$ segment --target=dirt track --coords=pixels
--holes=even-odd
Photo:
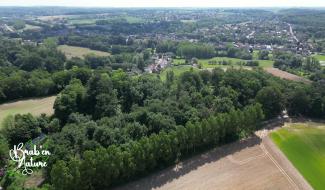
[[[177,190],[182,189],[190,190],[194,189],[211,190],[240,190],[281,189],[285,190],[296,189],[312,189],[309,185],[285,157],[267,137],[269,130],[264,130],[256,133],[254,137],[215,149],[204,154],[196,156],[185,161],[178,166],[171,167],[135,182],[130,183],[122,187],[116,188],[118,190],[134,190],[138,189],[145,190],[151,189],[170,190]]]

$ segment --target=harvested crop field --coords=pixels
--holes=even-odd
[[[110,54],[111,53],[101,51],[93,50],[92,50],[88,48],[79,47],[75,46],[62,45],[58,46],[58,49],[64,53],[68,59],[71,59],[73,57],[85,58],[83,57],[89,54],[93,54],[97,56],[109,56]]]
[[[295,81],[307,83],[311,83],[311,81],[302,77],[295,75],[285,71],[279,70],[281,69],[273,68],[265,68],[265,71],[277,77],[284,79]]]
[[[9,103],[1,104],[0,107],[0,127],[4,118],[8,116],[8,115],[23,114],[30,113],[34,115],[39,115],[43,113],[47,114],[48,115],[52,115],[54,112],[53,107],[56,96],[49,96],[51,97],[40,98],[36,98],[25,100],[21,100]]]
[[[145,190],[154,189],[165,190],[177,190],[181,189],[188,190],[196,189],[209,190],[242,190],[247,189],[251,190],[270,189],[281,189],[285,190],[296,189],[312,189],[309,185],[266,135],[261,137],[255,136],[249,139],[224,146],[186,160],[180,164],[156,173],[150,176],[128,184],[124,186],[116,188],[116,190],[134,190],[138,189]]]

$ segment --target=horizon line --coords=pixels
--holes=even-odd
[[[31,8],[51,7],[70,8],[126,8],[130,9],[135,8],[174,8],[180,9],[185,8],[301,8],[324,9],[325,7],[325,6],[237,6],[239,7],[233,6],[187,6],[182,7],[180,6],[169,6],[171,7],[165,6],[146,6],[140,7],[142,6],[137,7],[115,6],[75,6],[55,5],[10,5],[0,5],[0,7],[5,7],[9,8],[12,7]]]

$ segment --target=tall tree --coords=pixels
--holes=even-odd
[[[264,112],[267,118],[271,118],[276,116],[280,114],[284,109],[285,106],[284,97],[280,90],[278,88],[271,86],[267,87],[262,88],[257,94],[256,99],[257,103],[258,102],[262,105]]]

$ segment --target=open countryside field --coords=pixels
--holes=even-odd
[[[88,48],[79,47],[75,46],[63,45],[61,45],[57,48],[61,51],[66,55],[68,59],[71,59],[73,57],[85,58],[83,57],[89,54],[93,54],[99,56],[109,56],[110,54],[111,53],[101,51],[93,50],[92,50]]]
[[[306,84],[313,82],[307,79],[290,73],[276,68],[265,68],[265,71],[275,76],[280,78],[294,81],[308,83]]]
[[[316,59],[320,61],[321,66],[324,66],[325,64],[325,55],[322,55],[318,54],[314,56]]]
[[[29,31],[27,30],[32,31],[38,31],[42,29],[42,27],[34,25],[26,24],[24,29],[21,30],[25,31]]]
[[[141,18],[132,16],[124,15],[112,17],[109,15],[101,14],[101,16],[102,18],[83,17],[82,15],[78,16],[72,17],[67,18],[69,26],[70,25],[95,25],[97,21],[102,20],[102,21],[105,20],[105,21],[113,23],[124,21],[131,24],[138,23],[143,23],[145,20]]]
[[[320,54],[313,56],[320,61],[325,61],[325,55],[321,55]]]
[[[1,104],[0,107],[0,127],[3,120],[5,118],[9,115],[22,114],[30,113],[34,115],[39,115],[43,113],[47,114],[48,115],[52,115],[54,112],[53,107],[56,96],[49,96],[51,97],[41,98],[37,98],[25,100],[21,100],[10,103]]]
[[[184,161],[179,164],[158,172],[147,177],[117,188],[114,190],[147,190],[151,189],[168,190],[185,190],[189,189],[220,190],[250,190],[271,189],[286,190],[297,189],[308,190],[312,189],[304,179],[268,137],[269,132],[275,129],[273,127],[269,130],[263,130],[256,132],[256,136],[224,146],[218,148],[203,154],[196,156]]]
[[[240,66],[236,63],[243,62],[247,62],[247,60],[240,59],[236,58],[222,57],[213,57],[215,58],[207,59],[200,59],[198,60],[199,64],[201,64],[203,68],[210,68],[223,67],[236,66]],[[269,68],[273,67],[273,63],[275,63],[271,60],[255,60],[259,62],[259,66],[265,68]],[[233,64],[230,65],[226,65],[214,64],[208,63],[212,61],[213,62],[225,61],[229,61]],[[178,65],[186,63],[184,59],[174,59],[173,62],[174,65]]]
[[[88,18],[90,19],[86,18],[88,19],[78,18],[72,18],[74,19],[69,19],[68,22],[70,25],[91,25],[96,23],[96,19]]]
[[[321,190],[325,189],[325,124],[309,123],[299,123],[288,126],[290,127],[283,128],[271,134],[272,139],[292,163],[299,171],[315,190]]]
[[[50,16],[39,16],[38,19],[44,21],[50,21],[63,19],[68,18],[73,18],[78,16],[76,15],[54,15]]]

